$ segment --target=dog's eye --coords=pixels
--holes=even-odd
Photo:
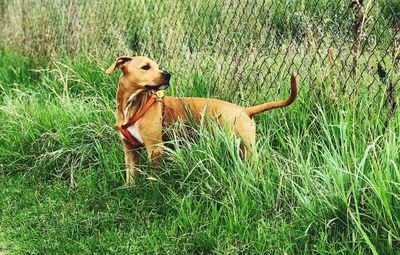
[[[151,68],[149,64],[145,65],[140,68],[144,70],[149,70]]]

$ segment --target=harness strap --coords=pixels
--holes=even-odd
[[[136,138],[132,137],[128,130],[126,129],[121,128],[123,127],[117,127],[119,131],[123,136],[125,138],[129,141],[129,143],[136,146],[140,146],[141,144]]]
[[[158,98],[156,94],[153,94],[151,97],[142,108],[142,109],[129,119],[127,123],[123,125],[122,126],[123,129],[127,129],[128,127],[132,125],[143,116],[156,100]]]
[[[164,104],[162,99],[163,95],[163,94],[158,93],[154,93],[142,108],[142,109],[129,119],[127,123],[126,123],[121,126],[117,126],[118,129],[122,136],[128,140],[131,145],[139,147],[142,146],[142,143],[138,141],[135,137],[133,137],[127,129],[128,128],[136,123],[147,111],[153,104],[154,102],[159,101],[161,104],[161,112],[163,116],[164,114]]]

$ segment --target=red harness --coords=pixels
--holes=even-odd
[[[132,136],[128,130],[128,128],[136,123],[147,111],[153,104],[154,102],[159,101],[161,104],[161,111],[163,115],[163,96],[156,95],[158,94],[156,93],[152,93],[152,95],[143,107],[124,124],[121,126],[117,126],[117,128],[123,137],[132,145],[136,147],[141,147],[144,145],[140,142],[139,142],[137,138]]]

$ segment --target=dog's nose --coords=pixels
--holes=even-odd
[[[163,71],[163,75],[169,80],[171,76],[171,74],[165,71]]]

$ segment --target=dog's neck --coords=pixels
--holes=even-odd
[[[141,109],[142,106],[147,102],[151,95],[150,92],[144,90],[140,88],[131,88],[133,87],[127,88],[120,84],[118,88],[116,100],[117,108],[116,116],[117,118],[117,125],[121,125],[128,121],[128,119]]]

